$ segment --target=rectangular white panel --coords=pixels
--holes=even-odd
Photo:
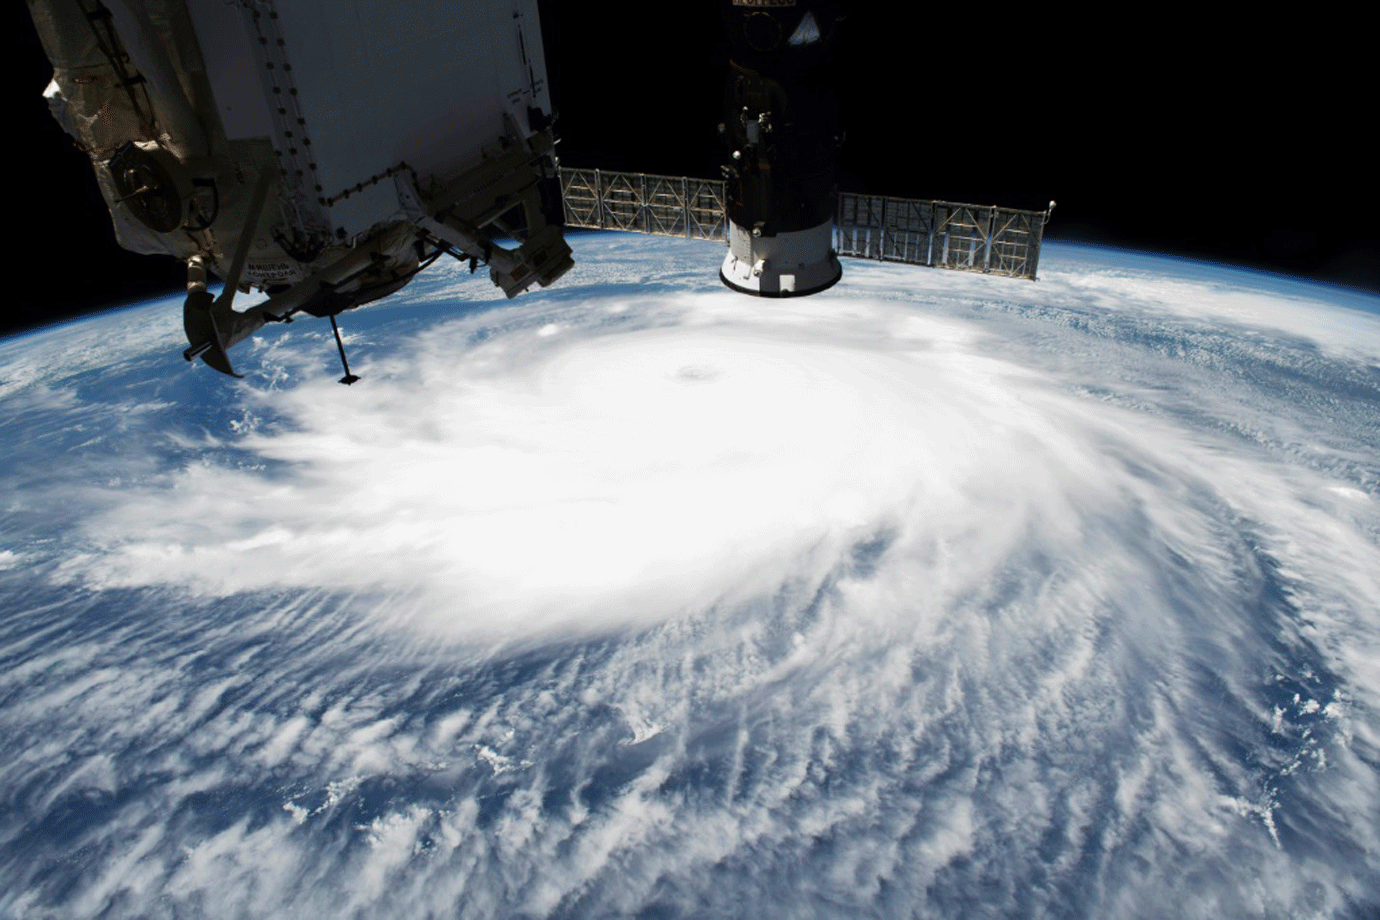
[[[423,188],[433,179],[443,182],[481,161],[484,149],[498,151],[502,137],[523,137],[530,133],[528,107],[551,111],[535,0],[490,0],[460,4],[438,0],[287,0],[271,3],[252,2],[261,18],[248,21],[271,44],[264,65],[272,85],[269,94],[289,97],[275,140],[289,173],[299,177],[301,194],[312,196],[331,229],[360,234],[398,209],[391,181],[380,180],[405,162],[415,171]]]
[[[226,137],[232,140],[270,136],[272,131],[261,74],[263,69],[259,63],[259,55],[251,43],[240,4],[234,0],[204,0],[189,3],[188,8]]]

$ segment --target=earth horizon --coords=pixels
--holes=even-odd
[[[840,284],[808,299],[763,301],[723,290],[714,244],[627,234],[571,234],[577,266],[556,286],[511,300],[459,265],[433,267],[394,297],[339,317],[357,384],[344,388],[328,323],[305,320],[266,330],[231,353],[243,382],[183,362],[178,297],[0,339],[0,905],[0,917],[345,916],[585,917],[590,916],[1160,917],[1375,917],[1380,897],[1380,297],[1220,265],[1046,241],[1039,282],[847,260]]]

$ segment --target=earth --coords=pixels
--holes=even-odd
[[[341,316],[357,384],[345,388],[326,322],[271,327],[233,352],[242,382],[182,362],[179,298],[139,305],[0,342],[0,916],[817,917],[1376,917],[1380,909],[1380,298],[1222,266],[1048,242],[1038,282],[847,260],[839,286],[799,301],[747,299],[720,286],[714,244],[622,234],[573,235],[577,267],[554,287],[507,301],[480,275],[437,265],[392,299]]]

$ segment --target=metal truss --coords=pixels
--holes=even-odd
[[[698,239],[726,240],[725,185],[723,181],[588,169],[560,169],[567,226],[633,231]]]
[[[936,201],[841,193],[836,201],[834,243],[837,255],[1034,279],[1036,275],[1043,232],[1051,211],[1034,211]],[[560,169],[567,226],[632,231],[700,239],[727,240],[726,186],[723,181],[588,169]]]
[[[841,193],[838,200],[835,230],[835,247],[838,255],[1035,279],[1044,226],[1051,212],[1022,210],[939,201],[904,199]]]

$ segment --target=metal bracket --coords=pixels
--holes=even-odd
[[[560,228],[547,223],[541,207],[539,184],[541,177],[531,162],[544,153],[522,143],[470,170],[432,196],[422,194],[411,171],[399,172],[394,177],[400,202],[409,220],[428,234],[458,250],[483,259],[490,266],[490,278],[511,298],[536,283],[546,287],[573,266],[570,250],[562,238]],[[536,228],[516,250],[502,248],[484,228],[515,207],[523,208],[528,229]]]
[[[271,177],[269,170],[263,169],[260,173],[251,198],[249,219],[241,231],[221,295],[213,301],[206,287],[206,271],[204,257],[197,255],[188,260],[188,293],[184,306],[184,329],[190,344],[182,355],[189,362],[200,356],[207,365],[220,372],[239,378],[244,376],[235,372],[229,360],[227,348],[251,335],[264,324],[263,315],[258,312],[236,313],[231,307],[264,206]]]

